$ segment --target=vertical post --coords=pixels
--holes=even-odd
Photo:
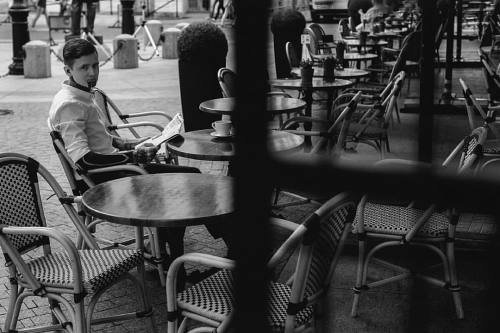
[[[462,44],[462,31],[463,11],[463,0],[457,0],[457,33],[456,37],[457,39],[456,54],[456,58],[455,60],[459,62],[462,60],[461,54]]]
[[[135,0],[120,0],[120,1],[122,5],[122,34],[128,34],[132,35],[133,34],[135,29],[135,25],[133,9]]]
[[[267,139],[266,92],[268,88],[267,63],[268,27],[269,0],[252,1],[244,0],[235,0],[236,22],[236,61],[238,74],[236,83],[237,107],[233,119],[236,131],[236,155],[233,166],[236,179],[235,188],[236,202],[235,231],[237,239],[236,258],[237,262],[236,277],[236,306],[234,331],[241,333],[265,332],[265,296],[268,277],[266,266],[266,258],[269,253],[269,233],[268,218],[270,210],[271,192],[271,165],[267,149]]]
[[[13,62],[8,66],[10,75],[24,75],[24,70],[23,66],[24,52],[21,46],[30,41],[30,38],[28,28],[28,18],[29,10],[25,0],[14,0],[12,5],[9,10],[9,13],[11,17],[12,27],[13,55]]]
[[[431,162],[432,154],[432,140],[433,120],[434,98],[434,24],[433,20],[436,9],[436,3],[433,1],[422,1],[423,5],[422,34],[422,53],[420,61],[420,105],[419,128],[419,147],[418,156],[420,161]]]
[[[454,30],[455,8],[455,0],[450,0],[449,3],[448,16],[448,20],[446,30],[447,37],[446,42],[446,65],[445,74],[444,91],[442,95],[442,99],[445,104],[450,104],[452,100],[452,94],[451,96],[452,86],[453,58]]]

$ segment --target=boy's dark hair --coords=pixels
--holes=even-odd
[[[75,60],[83,56],[89,55],[98,52],[92,43],[84,39],[78,38],[74,38],[66,42],[63,49],[63,56],[64,64],[70,67],[72,67]]]

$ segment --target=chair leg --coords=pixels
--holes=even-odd
[[[457,317],[459,319],[464,319],[464,314],[461,299],[460,293],[460,289],[457,276],[456,267],[455,257],[454,242],[449,240],[446,245],[446,252],[449,266],[450,276],[450,283],[449,290],[451,291],[453,299],[455,306]]]
[[[360,294],[363,287],[362,282],[363,284],[363,274],[365,263],[364,264],[366,253],[366,241],[359,238],[363,236],[358,234],[358,259],[357,268],[356,283],[353,289],[354,295],[352,307],[351,312],[351,317],[355,317],[357,316],[359,301]]]

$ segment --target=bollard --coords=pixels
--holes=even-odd
[[[157,20],[151,20],[146,22],[146,25],[151,34],[151,36],[156,46],[158,46],[160,42],[160,37],[163,30],[163,27],[161,21]],[[144,41],[145,45],[148,45],[149,41],[149,39],[146,32],[144,30]]]
[[[164,33],[163,31],[164,40],[162,50],[162,58],[165,59],[176,59],[178,58],[177,47],[177,43],[181,30],[177,28],[167,28]]]
[[[175,28],[180,29],[178,30],[183,30],[185,28],[190,24],[186,22],[182,22],[177,24],[176,24]]]
[[[113,41],[113,52],[116,53],[113,58],[114,68],[121,69],[134,68],[138,68],[138,40],[134,37],[128,34],[122,34],[115,37]],[[117,49],[121,45],[119,52]]]
[[[51,77],[51,67],[50,48],[49,44],[43,41],[35,40],[36,41],[31,41],[23,45],[25,55],[23,63],[24,71],[24,78],[46,78]]]

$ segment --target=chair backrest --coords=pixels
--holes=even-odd
[[[470,134],[460,141],[459,143],[441,165],[446,168],[460,153],[460,159],[457,168],[457,172],[461,173],[475,169],[478,164],[479,159],[482,155],[482,149],[487,137],[488,131],[488,127],[482,126],[472,130]]]
[[[225,68],[219,68],[217,75],[219,84],[221,88],[223,97],[235,97],[236,95],[236,73],[231,70],[231,69],[223,67]]]
[[[385,110],[383,115],[384,119],[384,125],[386,128],[389,124],[392,116],[392,112],[394,111],[397,106],[396,103],[397,103],[402,89],[405,76],[405,72],[401,70],[395,77],[392,88],[387,96],[386,95],[383,101],[382,100],[382,105],[385,105]]]
[[[343,94],[337,97],[332,106],[332,110],[330,114],[335,114],[335,120],[333,123],[328,129],[325,136],[321,136],[309,153],[315,154],[325,147],[326,144],[333,145],[333,150],[330,146],[327,151],[333,151],[333,156],[338,156],[345,146],[346,139],[351,121],[352,114],[356,111],[357,105],[362,95],[361,91],[357,93],[349,93]],[[336,136],[335,144],[331,139]]]
[[[311,23],[308,27],[314,32],[316,36],[318,41],[323,42],[326,35],[326,34],[323,28],[319,24],[315,23]]]
[[[484,124],[486,124],[491,131],[495,138],[500,139],[500,133],[496,127],[491,124],[495,121],[494,113],[489,111],[485,112],[474,96],[470,89],[462,78],[460,78],[459,81],[462,87],[463,95],[465,99],[465,103],[468,117],[469,125],[471,131],[477,127],[475,123],[474,118],[475,111],[478,112]]]
[[[0,225],[5,226],[30,227],[44,227],[46,226],[41,199],[38,180],[38,175],[42,167],[33,159],[20,154],[8,153],[2,153],[0,157]],[[49,244],[48,238],[34,235],[9,235],[8,238],[15,250],[22,254],[44,245],[44,247]],[[11,263],[11,258],[6,254],[7,250],[2,247],[7,264]],[[42,173],[48,173],[44,168]]]
[[[401,46],[401,53],[405,60],[409,60],[418,62],[420,58],[421,50],[421,39],[422,33],[420,30],[416,30],[409,33],[403,40]],[[404,52],[403,54],[403,50],[405,50]]]
[[[129,123],[127,119],[123,114],[115,103],[101,89],[94,87],[92,90],[94,96],[94,100],[98,107],[101,117],[104,121],[108,131],[115,136],[120,136],[118,132],[110,126],[113,124],[112,117],[112,112],[116,115],[119,120],[127,125]],[[140,134],[132,127],[128,127],[128,129],[135,138],[141,138]]]
[[[72,191],[74,195],[82,195],[88,187],[89,188],[95,186],[95,184],[86,173],[84,169],[77,165],[71,158],[67,152],[65,146],[64,142],[59,132],[55,131],[51,131],[50,134],[52,140],[53,146],[60,161],[67,179],[70,185]]]
[[[350,231],[350,226],[355,215],[355,202],[348,194],[342,193],[329,200],[305,220],[286,242],[283,246],[300,238],[301,243],[293,281],[288,309],[289,309],[285,325],[285,332],[290,332],[295,327],[295,315],[318,300],[317,296],[321,295],[329,284],[347,236]]]
[[[285,48],[287,59],[291,68],[298,67],[299,67],[300,63],[300,60],[294,47],[292,43],[290,42],[286,42],[285,47]]]

